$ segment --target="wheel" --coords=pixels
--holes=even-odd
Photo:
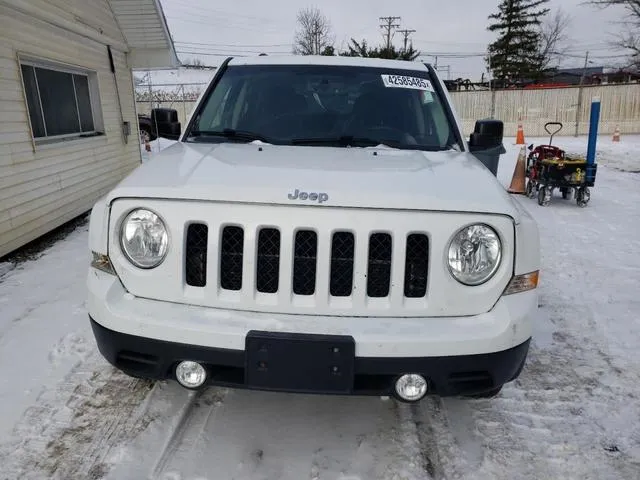
[[[526,196],[529,198],[534,198],[535,195],[534,190],[534,185],[532,180],[528,180],[526,184],[525,191]]]
[[[549,201],[550,201],[551,193],[550,189],[547,187],[541,187],[538,191],[537,199],[538,203],[540,206],[544,206],[548,205]]]
[[[500,386],[493,389],[487,391],[469,395],[467,395],[467,397],[479,399],[486,398],[491,398],[495,397],[499,394],[503,387],[504,386]]]
[[[154,135],[150,126],[146,124],[141,124],[139,125],[140,131],[141,143],[145,143],[145,141],[154,141],[157,137],[158,136]]]
[[[582,187],[577,191],[576,198],[577,205],[580,207],[586,207],[590,199],[590,191],[588,187]]]
[[[572,189],[568,187],[563,187],[564,188],[561,188],[562,196],[563,200],[564,198],[565,200],[570,198]]]

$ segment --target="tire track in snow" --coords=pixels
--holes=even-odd
[[[560,348],[550,352],[533,348],[530,359],[520,379],[506,386],[498,397],[491,399],[443,399],[443,415],[439,427],[435,429],[441,457],[445,459],[443,470],[449,478],[481,479],[488,478],[502,479],[511,478],[533,479],[544,478],[615,480],[640,478],[640,464],[637,457],[637,442],[640,438],[640,427],[629,425],[624,430],[613,429],[607,423],[609,417],[631,408],[640,415],[638,395],[627,392],[622,398],[618,389],[609,387],[600,380],[599,375],[609,375],[609,359],[601,353],[595,357],[567,342]],[[589,369],[582,372],[580,367],[588,362]]]
[[[318,480],[340,479],[345,480],[425,480],[432,477],[426,472],[438,462],[431,460],[430,447],[424,448],[413,406],[369,397],[344,397],[277,393],[209,387],[200,396],[166,384],[160,391],[170,400],[159,408],[165,410],[160,419],[135,440],[119,463],[106,478],[122,480],[149,478],[156,480],[216,479],[225,478],[236,480],[278,480],[308,478]],[[161,452],[149,459],[143,458],[145,452]],[[152,400],[154,406],[163,403]]]
[[[199,399],[202,397],[205,390],[199,390],[191,392],[187,400],[180,411],[176,422],[168,433],[167,440],[159,455],[152,472],[152,478],[159,478],[171,458],[182,441],[192,419],[192,412]]]
[[[72,480],[77,479],[102,479],[110,469],[109,464],[104,461],[113,447],[127,442],[147,427],[152,418],[145,414],[145,399],[153,389],[153,383],[129,377],[100,361],[99,354],[95,350],[88,360],[74,368],[55,389],[42,392],[34,406],[29,407],[14,429],[14,442],[0,447],[0,458],[6,478],[37,479],[43,478]]]

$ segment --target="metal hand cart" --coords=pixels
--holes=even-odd
[[[527,158],[526,173],[526,195],[530,198],[537,198],[538,204],[542,206],[548,205],[556,188],[561,191],[563,199],[569,199],[573,195],[578,206],[585,207],[590,199],[590,187],[594,186],[597,167],[597,164],[589,164],[585,158],[567,156],[564,150],[552,145],[553,137],[563,129],[562,122],[547,122],[544,127],[550,135],[549,145],[540,145],[534,148],[532,143],[529,147],[530,152]],[[550,125],[559,127],[554,131],[549,130]]]

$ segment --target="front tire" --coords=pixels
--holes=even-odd
[[[576,201],[578,206],[583,208],[586,207],[590,199],[590,191],[588,187],[583,187],[578,190],[576,197]]]
[[[542,206],[546,206],[549,202],[550,193],[549,195],[548,192],[548,187],[541,187],[538,191],[537,200],[539,205]]]
[[[528,198],[532,198],[535,196],[534,189],[534,184],[532,180],[528,180],[526,184],[525,191],[525,193]]]

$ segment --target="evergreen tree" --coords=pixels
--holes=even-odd
[[[414,61],[420,54],[420,51],[415,50],[412,44],[408,47],[406,51],[402,49],[398,50],[393,44],[387,49],[385,45],[378,48],[370,48],[364,39],[361,43],[351,38],[351,43],[348,47],[347,51],[340,54],[342,56],[359,57],[378,58],[404,60]]]
[[[540,19],[549,12],[549,8],[541,7],[550,0],[502,0],[498,7],[498,12],[489,16],[489,19],[496,21],[487,28],[493,32],[498,32],[498,37],[496,41],[489,45],[489,55],[486,60],[495,79],[511,82],[534,79],[539,77],[544,61],[543,55],[541,53]]]

